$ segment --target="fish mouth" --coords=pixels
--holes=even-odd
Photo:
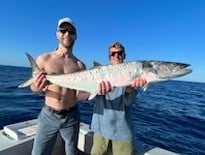
[[[171,74],[167,76],[160,77],[160,79],[170,79],[180,77],[191,73],[193,70],[189,68],[183,68],[179,70],[174,72]]]
[[[189,68],[186,68],[182,69],[176,72],[176,75],[183,76],[192,72],[193,70]],[[176,76],[174,77],[179,77],[177,76]]]

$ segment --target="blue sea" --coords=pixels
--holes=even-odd
[[[205,83],[187,82],[173,80],[175,81],[167,81],[150,85],[146,92],[141,91],[137,94],[135,103],[133,105],[133,127],[136,152],[144,152],[154,147],[159,147],[184,155],[201,155],[205,154]],[[33,119],[37,117],[43,104],[44,98],[43,94],[35,94],[31,92],[29,88],[20,89],[16,86],[23,81],[30,77],[31,72],[30,68],[3,66],[0,65],[0,130],[5,125]],[[81,116],[81,121],[85,123],[91,123],[93,104],[92,102],[82,102],[77,104],[79,104]]]

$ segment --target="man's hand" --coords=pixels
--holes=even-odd
[[[109,81],[103,81],[99,83],[98,91],[98,95],[105,95],[107,93],[112,91],[113,89],[113,88],[110,83]]]
[[[37,74],[34,78],[34,80],[32,86],[31,86],[33,91],[35,92],[39,92],[44,91],[45,92],[47,90],[49,82],[47,81],[46,77],[46,73],[45,72],[41,72]]]
[[[131,85],[131,87],[135,88],[140,87],[142,87],[148,82],[144,79],[139,77],[134,80],[133,81]]]
[[[131,85],[126,87],[126,91],[127,93],[131,93],[136,89],[134,88],[143,87],[146,83],[147,85],[147,81],[144,79],[139,77],[133,80]]]

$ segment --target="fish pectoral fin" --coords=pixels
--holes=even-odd
[[[88,100],[92,100],[97,94],[97,92],[92,92],[94,93],[91,93],[88,99]]]
[[[142,87],[143,92],[144,91],[146,91],[149,85],[149,83],[148,83],[146,84]]]

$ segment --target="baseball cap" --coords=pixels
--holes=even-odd
[[[59,30],[60,26],[64,23],[68,23],[72,26],[74,27],[72,28],[75,28],[75,24],[74,24],[73,20],[67,17],[59,19],[57,27],[57,30]]]

